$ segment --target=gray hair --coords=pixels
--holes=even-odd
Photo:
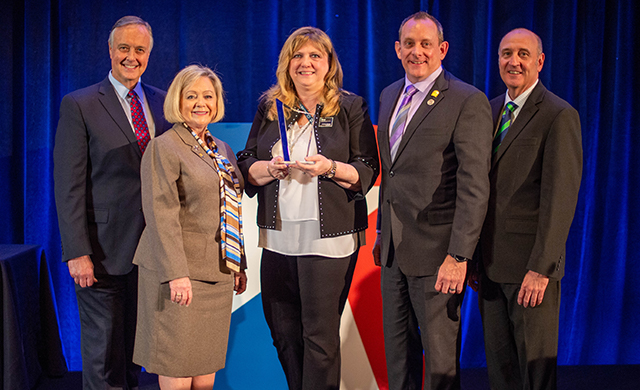
[[[440,22],[433,16],[428,13],[423,11],[419,11],[408,17],[404,19],[400,26],[399,31],[399,42],[401,39],[402,29],[407,22],[413,19],[416,20],[423,20],[427,19],[432,21],[436,25],[437,29],[439,44],[444,42],[443,28]]]
[[[149,53],[153,47],[153,36],[151,26],[147,22],[140,18],[136,16],[124,16],[115,23],[111,29],[108,41],[110,47],[113,47],[114,36],[114,32],[117,28],[122,27],[129,25],[139,25],[144,26],[147,30],[150,36],[150,40]]]

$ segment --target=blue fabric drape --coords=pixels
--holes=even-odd
[[[49,0],[4,0],[0,6],[0,89],[3,99],[0,108],[0,243],[39,244],[45,248],[52,270],[66,355],[71,370],[80,370],[78,318],[74,292],[66,267],[60,263],[60,248],[52,186],[52,151],[61,97],[68,92],[101,81],[110,69],[107,44],[109,28],[120,17],[128,14],[139,15],[153,26],[155,43],[144,81],[166,89],[175,74],[186,65],[199,62],[219,71],[226,91],[228,122],[251,122],[261,93],[273,83],[279,49],[290,32],[306,24],[324,29],[333,39],[345,73],[345,88],[366,98],[376,123],[379,91],[404,74],[393,47],[401,20],[419,10],[426,10],[440,19],[451,48],[443,65],[461,79],[477,86],[491,98],[505,92],[497,70],[497,49],[501,37],[512,28],[527,27],[540,34],[547,58],[540,78],[549,89],[578,108],[583,126],[584,172],[579,203],[568,244],[566,275],[563,279],[559,363],[567,365],[590,364],[640,364],[640,334],[636,329],[640,321],[640,295],[632,292],[640,275],[634,256],[640,251],[638,214],[640,210],[638,152],[640,133],[631,116],[639,111],[640,67],[634,50],[640,42],[640,6],[634,0],[552,0],[543,2],[495,0],[465,1],[375,1],[253,0],[194,2],[166,0],[111,1]],[[484,365],[483,348],[475,294],[468,294],[463,308],[467,318],[464,330],[463,367]]]

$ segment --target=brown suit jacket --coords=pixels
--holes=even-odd
[[[492,281],[500,283],[522,283],[527,270],[531,270],[558,280],[563,277],[565,264],[565,246],[577,202],[582,170],[582,152],[580,120],[577,111],[538,82],[510,128],[492,162],[490,177],[491,189],[488,212],[481,236],[480,246],[485,273]],[[504,103],[504,94],[491,101],[494,123],[498,123]]]
[[[192,279],[204,281],[214,281],[228,280],[230,271],[221,259],[220,252],[220,217],[219,178],[216,172],[214,160],[206,154],[188,130],[180,124],[176,124],[171,130],[151,141],[143,157],[141,169],[142,183],[142,202],[146,224],[134,257],[134,264],[156,271],[160,276],[161,283],[187,276]],[[226,157],[233,165],[243,188],[244,183],[236,162],[235,156],[229,145],[215,138],[220,153]]]

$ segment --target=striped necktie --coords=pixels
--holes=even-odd
[[[518,106],[514,102],[510,101],[506,105],[502,114],[501,120],[493,141],[492,148],[492,153],[495,154],[498,150],[501,143],[505,137],[508,130],[512,122],[511,118],[513,113]]]
[[[406,87],[403,99],[396,118],[391,130],[390,141],[391,160],[394,160],[399,147],[400,142],[404,133],[405,125],[409,110],[411,106],[411,100],[414,94],[418,92],[418,89],[412,85]]]
[[[130,90],[127,96],[131,99],[130,102],[131,114],[135,132],[139,147],[143,154],[150,140],[150,135],[149,130],[140,101],[138,98],[138,96],[134,90]]]

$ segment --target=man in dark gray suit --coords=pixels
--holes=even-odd
[[[149,24],[137,17],[127,16],[116,22],[109,35],[109,50],[112,68],[107,78],[102,82],[66,95],[62,100],[54,150],[54,176],[56,204],[64,258],[75,283],[81,326],[84,389],[137,389],[140,367],[132,363],[137,304],[137,269],[131,262],[144,225],[144,218],[141,209],[140,178],[140,163],[142,154],[150,138],[160,134],[169,127],[162,114],[165,92],[140,82],[140,76],[144,73],[153,44],[152,32]]]
[[[540,38],[528,29],[517,29],[508,33],[501,41],[499,51],[500,75],[507,87],[507,93],[492,100],[491,104],[496,132],[492,154],[490,201],[479,247],[482,260],[479,264],[479,302],[483,323],[488,372],[492,389],[555,389],[560,297],[560,280],[564,274],[566,242],[578,198],[582,167],[581,129],[578,113],[566,102],[547,90],[537,78],[545,59]]]
[[[423,380],[425,389],[459,389],[460,311],[467,270],[467,261],[473,254],[485,215],[489,193],[489,171],[492,124],[488,100],[482,92],[456,78],[440,66],[448,51],[448,44],[443,38],[442,26],[435,18],[424,12],[418,12],[403,21],[395,47],[407,75],[384,89],[380,97],[378,137],[382,166],[377,239],[374,251],[376,262],[382,266],[381,277],[385,347],[390,389],[421,389]]]

